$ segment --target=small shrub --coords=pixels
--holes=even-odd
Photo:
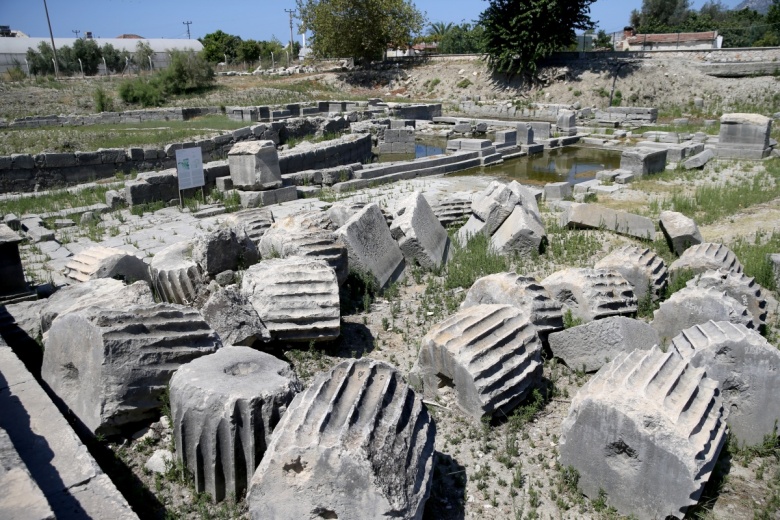
[[[472,84],[471,80],[467,78],[464,78],[456,84],[457,87],[462,89],[466,88]]]
[[[9,80],[15,82],[22,81],[28,77],[17,62],[13,67],[9,68],[6,72]]]
[[[574,96],[577,97],[578,97],[582,95],[582,91],[578,90],[574,90],[573,93]]]
[[[612,106],[616,107],[621,105],[622,103],[622,93],[620,90],[616,90],[613,97],[612,102]]]
[[[572,310],[568,308],[563,317],[563,324],[565,329],[575,327],[581,325],[583,322],[582,318],[574,317]]]
[[[113,100],[104,89],[100,85],[93,91],[93,98],[96,112],[108,112],[113,111]]]
[[[145,107],[161,106],[165,100],[165,95],[159,80],[155,77],[148,79],[141,77],[132,79],[126,80],[121,83],[119,87],[119,94],[122,100],[131,104],[140,104]]]

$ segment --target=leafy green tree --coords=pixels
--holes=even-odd
[[[100,48],[94,40],[90,39],[76,39],[73,46],[74,57],[81,60],[85,75],[93,75],[97,74],[99,65],[102,57]]]
[[[480,23],[484,26],[485,36],[485,49],[488,56],[488,64],[493,71],[511,74],[520,73],[535,74],[538,61],[557,51],[567,47],[575,41],[575,29],[585,30],[594,28],[594,24],[589,17],[590,5],[596,0],[489,0],[489,7],[480,15]]]
[[[607,34],[605,30],[601,29],[597,33],[595,38],[593,44],[596,49],[613,49],[613,44],[612,37],[608,34]]]
[[[250,39],[241,41],[237,49],[237,61],[245,63],[252,63],[258,60],[261,54],[262,49],[259,42]]]
[[[55,72],[53,60],[53,49],[45,42],[40,42],[36,51],[35,49],[29,48],[26,54],[27,61],[31,74],[36,75],[41,75],[54,74]]]
[[[218,30],[213,33],[209,33],[199,40],[203,46],[204,55],[207,61],[214,63],[223,62],[227,56],[228,62],[233,62],[237,60],[239,47],[242,41],[240,37],[228,34],[220,30]]]
[[[408,0],[296,0],[302,31],[310,30],[313,34],[311,47],[314,54],[321,57],[352,57],[364,62],[381,58],[388,45],[404,46],[410,42],[414,34],[421,32],[425,22],[425,16]]]
[[[479,54],[483,53],[485,49],[484,42],[484,29],[482,25],[478,24],[473,25],[466,23],[454,26],[444,34],[439,44],[439,52],[445,54]]]
[[[260,56],[263,60],[270,61],[271,59],[271,53],[273,53],[274,57],[277,62],[280,60],[285,48],[281,41],[274,37],[269,41],[260,41],[261,52]]]
[[[682,26],[691,13],[691,8],[690,0],[643,0],[642,6],[634,25],[636,30],[643,33],[676,32],[672,30],[677,27]]]
[[[125,66],[125,59],[121,52],[108,42],[101,49],[101,54],[105,61],[107,67],[112,73],[121,72]]]
[[[80,72],[80,68],[73,49],[68,46],[64,45],[57,49],[57,57],[59,68],[61,74],[70,75],[76,72]]]
[[[143,41],[139,41],[136,46],[136,50],[133,56],[133,61],[138,69],[141,70],[147,69],[151,71],[150,60],[154,55],[154,51],[148,43]]]
[[[158,73],[165,95],[176,95],[203,89],[211,86],[214,82],[214,71],[211,65],[205,58],[203,54],[190,51],[169,50],[169,65]]]
[[[442,40],[447,33],[452,30],[456,26],[452,23],[438,22],[432,22],[428,27],[427,34],[431,37],[430,41],[434,42],[438,42]]]

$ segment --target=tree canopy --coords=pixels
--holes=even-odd
[[[311,46],[314,54],[321,57],[353,57],[363,62],[381,58],[388,45],[405,46],[411,41],[413,35],[422,31],[426,17],[408,0],[296,0],[302,31],[308,30],[313,33]]]
[[[534,73],[540,60],[559,50],[567,47],[575,41],[575,29],[585,30],[592,29],[595,25],[590,18],[590,5],[596,0],[489,0],[489,7],[480,15],[480,23],[484,27],[485,39],[485,50],[488,55],[488,64],[492,70],[511,74],[520,73]]]

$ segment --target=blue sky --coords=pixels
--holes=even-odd
[[[92,31],[96,37],[111,38],[124,33],[135,33],[147,38],[186,38],[186,26],[181,22],[192,21],[190,28],[193,39],[219,29],[246,39],[269,40],[273,35],[285,42],[289,37],[289,19],[284,9],[295,9],[295,0],[281,0],[274,2],[263,0],[133,0],[47,0],[54,37],[75,37],[73,30]],[[0,25],[8,25],[35,37],[48,36],[43,0],[0,0]],[[487,5],[484,0],[413,0],[418,9],[425,11],[430,22],[472,22]],[[641,6],[641,0],[597,0],[591,7],[591,17],[599,22],[599,27],[611,32],[619,31],[627,24],[631,10]],[[740,0],[724,0],[725,5],[735,6]],[[706,0],[693,0],[694,7],[700,7]]]

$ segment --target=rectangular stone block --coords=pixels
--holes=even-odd
[[[216,178],[216,186],[217,190],[224,192],[233,189],[233,185],[232,180],[230,176],[220,177]]]
[[[604,229],[645,240],[655,240],[655,223],[650,219],[642,216],[608,208],[599,205],[574,203],[568,209],[562,218],[561,225],[573,228]]]
[[[296,200],[297,198],[297,187],[293,185],[276,189],[261,191],[238,191],[242,207],[247,208],[261,207]]]
[[[260,190],[281,187],[282,179],[277,150],[272,141],[248,141],[239,143],[233,146],[228,154],[228,161],[232,180],[235,187],[246,190]]]
[[[14,169],[31,169],[35,168],[35,162],[33,158],[30,154],[11,154],[11,167]]]
[[[517,145],[517,130],[501,130],[495,132],[495,144],[498,145]]]
[[[667,150],[657,150],[646,148],[634,148],[623,151],[621,158],[620,169],[629,171],[638,177],[649,174],[662,172],[666,169]]]
[[[719,136],[720,144],[732,148],[739,148],[743,147],[763,150],[769,147],[769,143],[772,123],[771,119],[765,116],[757,114],[736,114],[724,114],[721,118],[721,124]]]
[[[101,156],[101,162],[104,164],[111,164],[122,163],[126,162],[127,158],[126,150],[119,148],[109,148],[105,149],[101,148],[96,151]]]

